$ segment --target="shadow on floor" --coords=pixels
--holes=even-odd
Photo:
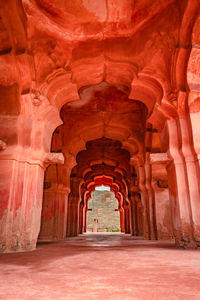
[[[0,264],[10,264],[27,266],[31,268],[41,269],[45,265],[50,263],[57,259],[82,255],[87,255],[96,252],[97,256],[99,255],[103,256],[104,253],[111,251],[114,253],[121,252],[121,253],[126,252],[125,254],[132,253],[141,249],[141,251],[152,251],[152,249],[164,249],[166,250],[181,251],[175,247],[174,241],[155,241],[145,240],[141,237],[137,237],[119,233],[88,233],[74,237],[69,238],[64,241],[56,242],[44,242],[40,241],[38,242],[36,250],[29,252],[7,253],[0,255]]]

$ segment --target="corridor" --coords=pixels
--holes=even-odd
[[[139,237],[135,237],[119,233],[89,233],[69,238],[65,241],[53,243],[38,243],[36,250],[31,252],[13,253],[0,255],[0,300],[21,300],[26,299],[33,300],[48,299],[65,300],[81,299],[94,300],[101,299],[105,300],[120,299],[142,299],[149,300],[176,299],[187,300],[200,299],[200,271],[199,250],[185,250],[175,248],[173,241],[155,241],[143,240]]]

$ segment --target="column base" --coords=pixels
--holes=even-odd
[[[177,248],[190,249],[194,249],[192,250],[198,249],[198,246],[196,241],[192,240],[188,241],[180,240],[175,240],[175,244]]]
[[[0,247],[0,253],[6,253],[23,252],[34,251],[36,248],[37,241],[29,242],[27,244],[23,244],[23,245],[19,243],[20,242],[16,240],[14,244],[13,242],[12,245],[7,245],[1,244]]]

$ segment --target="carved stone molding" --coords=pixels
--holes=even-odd
[[[0,151],[2,151],[6,149],[7,147],[7,145],[4,141],[0,140]]]
[[[48,153],[45,158],[44,160],[44,164],[46,165],[53,164],[64,164],[64,157],[62,153]]]
[[[150,156],[150,164],[165,164],[169,163],[171,159],[167,153],[151,153]]]

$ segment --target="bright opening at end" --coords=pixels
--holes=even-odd
[[[98,191],[110,191],[110,187],[109,187],[102,185],[103,186],[99,186],[95,187],[95,190]]]

